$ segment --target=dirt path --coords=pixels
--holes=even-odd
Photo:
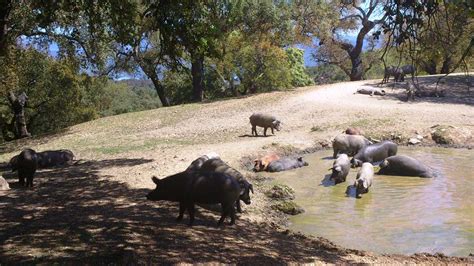
[[[193,159],[210,151],[218,152],[223,159],[246,174],[259,189],[264,183],[241,166],[243,156],[262,154],[271,150],[290,151],[318,146],[320,141],[327,141],[348,126],[356,126],[377,137],[390,134],[411,136],[417,132],[423,135],[429,134],[430,127],[437,124],[446,124],[474,131],[473,97],[448,97],[407,103],[400,100],[402,90],[385,88],[390,94],[384,97],[353,94],[359,87],[373,85],[371,81],[343,83],[303,88],[288,92],[277,92],[215,102],[178,106],[106,118],[75,126],[60,134],[13,143],[2,148],[8,152],[0,156],[0,161],[6,161],[25,146],[40,150],[66,148],[72,149],[81,162],[73,167],[40,171],[35,179],[36,189],[28,190],[16,187],[15,175],[5,174],[14,189],[0,194],[0,263],[69,261],[73,263],[89,262],[93,263],[108,262],[124,263],[137,261],[145,263],[214,262],[253,264],[258,263],[320,262],[325,263],[474,263],[473,257],[459,258],[422,254],[413,256],[385,255],[346,249],[321,238],[314,238],[292,233],[279,226],[280,217],[268,208],[268,203],[261,190],[257,189],[256,193],[235,226],[215,227],[218,215],[200,208],[195,227],[190,228],[173,220],[177,213],[176,204],[147,202],[144,197],[153,185],[150,178],[153,174],[162,177],[184,170]],[[283,121],[283,130],[270,137],[250,137],[249,115],[256,111],[273,113]],[[472,139],[465,146],[474,144]]]

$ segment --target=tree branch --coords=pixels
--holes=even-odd
[[[62,38],[66,39],[66,40],[74,42],[78,44],[84,52],[87,58],[91,59],[92,57],[90,53],[89,53],[85,43],[81,40],[79,38],[64,34],[60,34],[49,32],[33,31],[28,33],[22,34],[27,37],[45,36],[57,38],[59,39]]]

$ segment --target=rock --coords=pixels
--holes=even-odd
[[[0,191],[5,190],[9,190],[10,188],[8,183],[1,175],[0,178]]]
[[[464,128],[460,128],[448,125],[436,125],[432,127],[431,134],[431,138],[438,144],[459,145],[463,145],[467,142],[472,138],[472,134],[470,130]]]
[[[295,198],[294,194],[295,194],[294,190],[290,187],[286,185],[278,184],[276,185],[275,185],[269,190],[265,192],[265,195],[270,198],[274,199],[291,200]]]
[[[272,209],[282,212],[286,214],[292,215],[296,215],[304,212],[304,209],[302,208],[292,201],[281,201],[271,206]]]
[[[417,138],[410,138],[408,142],[408,144],[415,145],[421,143],[421,142],[422,141]]]

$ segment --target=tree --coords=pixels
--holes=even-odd
[[[133,16],[134,26],[134,30],[129,32],[127,38],[116,38],[114,50],[116,51],[113,60],[115,64],[111,66],[109,72],[115,71],[116,72],[124,71],[129,72],[136,72],[138,67],[152,82],[163,106],[170,106],[170,101],[160,78],[161,72],[164,66],[169,64],[169,60],[167,60],[162,48],[160,34],[153,25],[153,18],[149,14],[149,10],[145,5],[141,5],[136,9],[137,13]]]
[[[384,9],[387,15],[387,19],[383,26],[383,30],[387,39],[385,49],[387,52],[391,46],[399,47],[412,62],[416,62],[421,61],[421,67],[429,73],[436,73],[439,71],[447,75],[462,64],[465,64],[465,60],[472,54],[472,48],[474,45],[472,13],[474,9],[472,2],[464,0],[452,2],[448,1],[403,1],[389,0],[385,5]]]
[[[420,64],[421,68],[430,74],[435,74],[439,73],[444,74],[450,73],[453,69],[453,65],[461,56],[463,51],[462,48],[468,46],[470,39],[474,34],[474,20],[462,5],[456,5],[452,3],[439,4],[439,11],[433,14],[429,19],[432,20],[424,29],[420,30],[416,41],[417,45],[417,51],[419,51]]]
[[[287,48],[286,53],[288,58],[291,80],[291,84],[296,87],[307,86],[313,84],[312,80],[306,72],[304,65],[304,52],[302,49],[294,48]]]
[[[203,101],[204,63],[205,57],[215,57],[219,52],[219,45],[226,35],[234,26],[236,17],[233,11],[238,10],[239,5],[239,1],[195,1],[191,0],[181,1],[169,1],[163,0],[149,6],[149,10],[155,21],[155,27],[160,32],[161,38],[161,45],[166,56],[173,58],[177,65],[183,65],[181,61],[185,56],[185,52],[189,57],[193,88],[193,100],[198,101]]]
[[[135,1],[115,1],[111,0],[99,1],[44,1],[22,0],[1,0],[0,5],[0,81],[0,97],[9,99],[21,88],[18,64],[14,61],[18,58],[16,53],[31,45],[39,49],[46,49],[52,42],[59,47],[58,58],[68,58],[69,64],[81,65],[89,70],[96,70],[100,72],[104,65],[106,56],[108,52],[106,44],[111,41],[113,37],[125,38],[132,21],[128,15],[136,6]],[[34,101],[33,96],[28,94],[30,101]]]
[[[331,21],[331,31],[319,31],[319,48],[314,55],[317,62],[332,64],[336,65],[342,69],[349,77],[351,81],[361,80],[366,72],[371,66],[372,61],[363,65],[362,55],[365,41],[369,33],[383,24],[387,16],[386,13],[381,16],[377,16],[379,11],[382,7],[382,1],[376,0],[371,0],[366,7],[359,1],[352,0],[352,1],[333,2],[334,8],[331,15],[340,19]],[[355,45],[348,40],[344,39],[342,35],[357,30]],[[371,39],[369,45],[369,51],[375,47],[375,40]],[[378,19],[373,18],[378,17]]]

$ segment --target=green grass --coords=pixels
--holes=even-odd
[[[365,130],[363,129],[373,127],[380,126],[384,126],[382,127],[390,126],[396,124],[391,119],[385,118],[383,119],[361,119],[356,121],[349,124],[349,127],[355,127]]]
[[[138,151],[151,150],[159,146],[166,145],[174,146],[183,145],[192,145],[193,143],[192,141],[171,139],[170,140],[166,139],[152,138],[154,139],[148,139],[142,142],[132,143],[116,146],[104,146],[96,147],[92,149],[94,152],[103,154],[108,155],[114,155],[129,152]]]

